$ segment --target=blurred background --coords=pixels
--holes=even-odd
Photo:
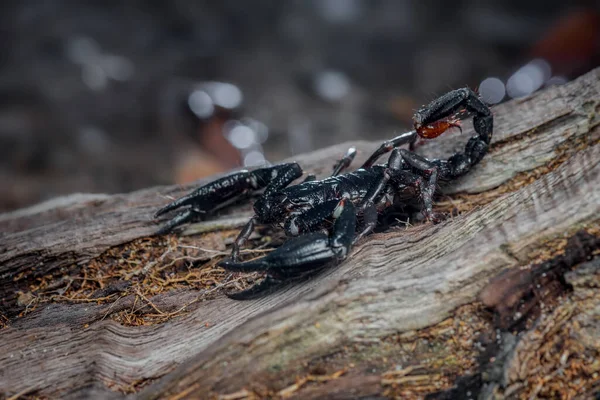
[[[593,1],[453,0],[258,0],[90,1],[33,0],[2,2],[0,16],[0,212],[26,206],[55,196],[75,192],[123,192],[159,184],[182,183],[244,165],[258,165],[344,141],[356,139],[379,140],[411,128],[413,110],[451,89],[469,85],[491,104],[526,95],[549,85],[564,83],[600,64],[600,7]]]

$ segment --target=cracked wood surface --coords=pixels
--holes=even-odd
[[[386,335],[422,328],[439,322],[459,306],[473,301],[487,280],[504,268],[519,265],[527,249],[539,240],[596,220],[600,214],[600,156],[598,120],[600,100],[600,68],[564,86],[551,88],[524,99],[511,101],[494,108],[495,126],[491,151],[470,174],[442,189],[448,194],[485,192],[518,178],[521,174],[531,172],[536,181],[471,211],[434,226],[429,224],[373,235],[356,246],[348,260],[310,280],[292,285],[274,294],[256,301],[236,302],[221,296],[195,305],[188,313],[159,325],[127,327],[105,318],[118,304],[47,304],[22,318],[15,317],[25,306],[19,302],[20,282],[74,264],[82,265],[110,247],[152,234],[158,227],[150,215],[168,201],[165,196],[177,197],[197,185],[153,188],[122,195],[74,195],[0,216],[0,287],[2,312],[9,320],[8,326],[0,331],[0,391],[12,395],[19,393],[43,395],[122,397],[109,386],[126,386],[143,379],[160,378],[137,395],[142,398],[155,398],[184,393],[191,397],[235,392],[275,371],[285,371],[347,343],[378,340]],[[306,170],[324,177],[330,170],[333,160],[354,144],[360,152],[354,165],[358,165],[380,143],[348,143],[295,157]],[[461,148],[472,131],[466,128],[464,135],[448,134],[419,148],[420,153],[430,156],[446,156]],[[169,293],[156,300],[166,303],[184,303],[195,294],[183,291]],[[221,218],[244,217],[250,212],[247,207],[233,209]],[[561,164],[552,172],[533,174],[557,159]]]

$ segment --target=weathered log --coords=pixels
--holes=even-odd
[[[240,303],[220,294],[203,297],[206,292],[189,288],[165,292],[150,298],[125,287],[104,288],[92,297],[58,301],[41,301],[36,287],[46,278],[64,292],[67,281],[117,247],[152,234],[159,227],[150,217],[170,196],[177,197],[192,187],[159,187],[122,195],[75,195],[0,216],[0,299],[5,326],[0,332],[0,390],[7,395],[116,397],[156,380],[136,394],[141,398],[203,398],[229,394],[231,398],[283,395],[304,398],[375,396],[418,396],[437,392],[441,399],[454,384],[464,392],[486,390],[489,397],[507,392],[518,394],[547,390],[523,370],[518,355],[535,345],[535,333],[551,322],[565,329],[576,319],[587,352],[600,351],[595,333],[600,327],[590,311],[600,304],[593,265],[581,280],[565,276],[575,264],[551,272],[557,276],[551,283],[528,275],[526,288],[516,275],[489,292],[504,295],[482,297],[483,304],[510,319],[511,311],[529,314],[522,326],[498,325],[478,300],[478,293],[501,271],[544,261],[571,249],[564,238],[575,237],[583,230],[593,236],[600,225],[600,152],[599,140],[600,68],[568,84],[494,107],[495,131],[490,154],[465,177],[444,188],[437,208],[462,212],[437,225],[421,224],[372,235],[356,246],[346,262],[261,299]],[[330,170],[332,161],[352,145],[360,149],[357,166],[379,143],[362,142],[345,144],[295,157],[306,170],[324,177]],[[190,241],[205,240],[205,230],[236,228],[249,214],[248,206],[234,207],[216,220],[189,226]],[[112,314],[135,307],[140,298],[164,317],[156,325],[126,326],[110,318]],[[472,131],[466,128],[463,135],[449,134],[418,148],[426,156],[447,156],[461,148]],[[501,327],[506,340],[497,352],[506,352],[499,367],[479,358],[493,347],[480,338]],[[527,310],[510,308],[521,301],[507,300],[514,286],[552,307],[549,315],[535,314],[536,301]],[[423,338],[442,347],[440,339],[461,343],[460,331],[470,337],[470,346],[423,349]],[[508,345],[515,329],[527,332],[514,348]],[[593,390],[593,378],[582,379],[581,393]],[[564,309],[571,310],[559,321],[550,317]],[[535,285],[557,288],[546,293]],[[498,376],[488,372],[494,368],[505,371]],[[146,260],[145,271],[158,266]],[[594,246],[583,257],[594,256]]]

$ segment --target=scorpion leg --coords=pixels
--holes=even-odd
[[[417,154],[404,149],[399,149],[399,153],[404,161],[414,170],[418,171],[426,181],[423,183],[420,179],[416,181],[419,187],[419,192],[423,205],[422,212],[426,219],[433,222],[438,222],[438,218],[433,214],[433,198],[437,185],[438,179],[439,167],[433,162]]]
[[[387,164],[388,168],[384,170],[384,173],[380,180],[374,183],[359,206],[359,212],[362,212],[364,226],[362,231],[355,238],[354,243],[358,242],[362,238],[370,233],[375,229],[378,219],[378,213],[375,205],[378,197],[391,179],[397,184],[408,185],[414,185],[420,178],[415,177],[410,172],[403,170],[404,163],[402,154],[407,150],[395,148],[390,156]]]
[[[218,264],[228,270],[241,272],[260,271],[266,272],[267,281],[235,294],[227,294],[233,298],[239,300],[249,299],[261,294],[289,278],[296,278],[317,270],[332,261],[345,259],[350,249],[355,232],[356,224],[355,208],[351,201],[343,198],[338,203],[332,215],[335,220],[330,236],[320,231],[294,237],[266,256],[258,259],[242,263],[226,260],[222,261]]]
[[[174,218],[164,227],[156,233],[160,234],[166,233],[177,226],[190,221],[202,215],[214,212],[253,192],[265,189],[265,193],[277,191],[283,181],[286,185],[303,174],[300,166],[296,163],[286,163],[265,168],[261,168],[251,171],[241,171],[221,178],[209,183],[178,199],[168,204],[157,211],[154,216],[156,218],[168,212],[186,206],[190,207]]]
[[[284,224],[284,229],[287,235],[292,236],[296,236],[314,231],[327,220],[327,218],[331,217],[339,203],[340,199],[333,199],[317,205],[296,215],[287,218]]]
[[[369,168],[374,165],[378,158],[402,145],[407,144],[414,144],[417,138],[417,134],[416,131],[411,131],[398,136],[392,139],[386,141],[382,143],[378,149],[369,157],[361,167],[361,168],[365,169]]]
[[[344,157],[342,158],[334,165],[332,175],[330,176],[336,176],[340,174],[343,170],[348,168],[355,157],[356,155],[356,150],[354,147],[350,147]]]
[[[433,197],[436,188],[438,177],[438,166],[431,162],[425,158],[405,149],[395,149],[390,156],[388,163],[388,168],[391,172],[391,180],[394,186],[407,187],[412,187],[416,188],[423,204],[422,212],[427,219],[432,221],[437,222],[437,218],[432,211]],[[420,174],[413,173],[414,170],[419,171]]]
[[[333,168],[332,176],[336,176],[340,174],[344,170],[348,168],[356,155],[356,150],[354,147],[350,147],[344,157],[337,161]],[[312,174],[308,174],[303,182],[309,182],[317,180],[316,175]]]
[[[383,174],[380,179],[372,184],[358,207],[358,212],[363,215],[363,222],[364,226],[362,230],[354,239],[353,243],[356,243],[365,236],[372,232],[376,226],[378,217],[377,210],[375,205],[377,199],[385,188],[391,176],[389,169],[385,169]]]
[[[315,181],[317,180],[316,175],[312,174],[308,174],[302,182],[302,183]]]
[[[251,235],[255,228],[256,222],[256,217],[252,217],[241,230],[233,244],[232,247],[231,260],[238,261],[240,249]]]

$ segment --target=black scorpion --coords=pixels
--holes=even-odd
[[[304,174],[298,163],[286,163],[248,171],[244,170],[218,179],[167,205],[156,212],[155,217],[184,206],[188,207],[168,222],[157,234],[167,233],[177,226],[214,212],[242,197],[265,190],[253,205],[255,214],[242,229],[234,243],[230,258],[219,263],[227,270],[241,272],[262,271],[266,273],[264,280],[246,290],[228,295],[239,300],[252,298],[274,289],[287,279],[299,277],[316,270],[333,261],[341,261],[347,256],[352,246],[375,228],[379,213],[393,205],[398,198],[417,198],[422,204],[421,212],[428,221],[439,222],[432,209],[433,198],[438,181],[449,181],[464,175],[484,157],[492,140],[493,118],[491,111],[471,89],[465,88],[449,92],[417,111],[414,116],[414,130],[384,142],[357,171],[341,174],[351,163],[356,153],[353,148],[335,164],[332,176],[318,181],[311,174],[300,184],[288,186]],[[445,160],[437,159],[429,160],[409,150],[398,147],[409,144],[412,149],[418,137],[435,138],[451,127],[459,126],[459,118],[473,115],[473,124],[476,135],[469,139],[464,150]],[[240,249],[258,224],[282,224],[286,235],[294,237],[266,256],[249,262],[239,262]],[[381,156],[391,151],[387,164],[374,164]]]

